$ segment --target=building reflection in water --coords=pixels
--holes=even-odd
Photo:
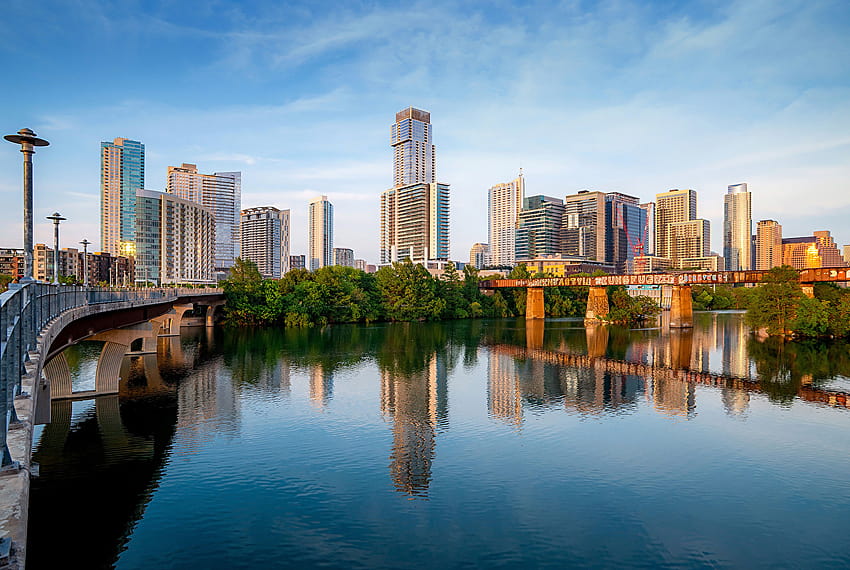
[[[390,472],[395,489],[412,497],[427,497],[431,476],[431,467],[435,452],[436,430],[446,420],[448,403],[447,390],[447,368],[445,356],[434,352],[423,370],[406,374],[390,371],[386,369],[381,370],[381,412],[392,422],[393,444],[390,459]]]
[[[519,427],[523,422],[522,400],[522,393],[516,361],[512,356],[499,354],[490,350],[488,361],[488,388],[487,397],[489,414],[493,417]]]
[[[309,389],[311,401],[319,408],[323,408],[329,403],[333,396],[333,372],[325,367],[321,364],[313,364],[309,370]]]

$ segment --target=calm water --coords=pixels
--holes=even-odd
[[[747,335],[739,314],[701,313],[694,331],[586,329],[566,319],[528,328],[523,320],[329,327],[310,330],[184,330],[184,336],[160,339],[159,354],[132,360],[133,373],[121,396],[53,404],[54,422],[38,432],[35,460],[41,464],[41,477],[32,483],[29,568],[322,568],[803,567],[850,566],[847,532],[850,527],[850,409],[843,393],[850,392],[850,352],[847,345],[758,343]],[[91,385],[99,345],[86,342],[68,353],[78,390]]]

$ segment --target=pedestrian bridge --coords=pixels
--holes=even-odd
[[[608,315],[609,309],[606,287],[619,285],[668,286],[672,288],[669,326],[673,328],[689,328],[693,326],[693,310],[691,292],[691,285],[746,284],[761,283],[768,270],[748,270],[746,271],[688,272],[664,274],[638,274],[519,279],[499,279],[482,281],[479,285],[480,289],[491,290],[502,288],[523,288],[527,289],[526,310],[526,319],[545,319],[544,287],[589,287],[585,324],[597,324]],[[812,297],[814,282],[850,282],[850,267],[828,267],[802,270],[798,271],[801,288],[807,296]]]

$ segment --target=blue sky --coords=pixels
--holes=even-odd
[[[753,219],[779,219],[788,237],[830,228],[839,244],[850,243],[850,29],[850,4],[844,0],[706,2],[580,2],[339,2],[43,1],[6,0],[0,8],[2,90],[0,123],[5,135],[27,125],[52,143],[36,153],[36,242],[53,242],[48,215],[56,209],[69,218],[63,225],[63,244],[86,237],[99,247],[99,142],[121,136],[146,143],[146,187],[162,190],[167,166],[195,162],[203,172],[242,170],[244,206],[272,205],[293,210],[292,253],[305,253],[307,201],[323,193],[335,204],[335,244],[373,262],[377,259],[379,194],[393,181],[389,129],[395,112],[411,104],[432,113],[439,180],[452,185],[452,255],[466,260],[471,243],[487,240],[486,191],[491,185],[512,179],[523,166],[529,193],[562,197],[581,189],[625,192],[647,200],[670,188],[693,188],[699,192],[699,213],[711,221],[713,249],[722,248],[722,198],[727,185],[747,181],[753,194]],[[0,156],[0,193],[7,213],[0,228],[0,246],[21,246],[21,156],[8,142]],[[9,39],[28,35],[30,45]]]

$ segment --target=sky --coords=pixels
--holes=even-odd
[[[379,195],[392,185],[392,151],[388,141],[395,112],[411,105],[431,112],[439,182],[451,184],[451,258],[466,261],[472,243],[487,241],[487,189],[524,171],[528,195],[543,194],[562,198],[581,189],[624,192],[648,201],[670,188],[693,188],[699,195],[698,213],[711,221],[712,249],[722,252],[723,195],[728,185],[746,181],[752,194],[753,220],[778,219],[786,236],[810,235],[813,230],[830,229],[839,245],[850,243],[850,4],[845,0],[648,1],[384,2],[127,0],[120,2],[3,0],[0,12],[1,135],[27,127],[52,143],[35,154],[35,241],[52,244],[52,223],[44,218],[56,210],[69,219],[61,227],[63,247],[87,238],[100,249],[100,142],[123,136],[146,144],[146,188],[164,190],[167,166],[196,163],[201,172],[242,171],[242,208],[271,205],[292,211],[292,254],[307,253],[307,201],[326,194],[335,207],[335,247],[349,247],[372,264],[378,260]],[[8,143],[0,147],[1,247],[22,247],[21,155]]]

